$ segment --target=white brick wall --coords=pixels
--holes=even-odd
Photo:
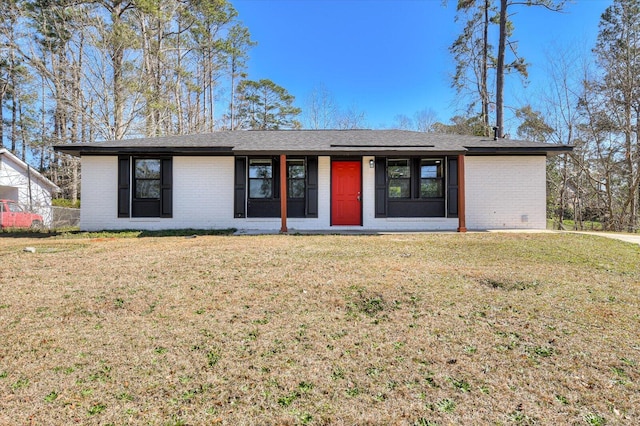
[[[173,201],[173,222],[172,227],[177,228],[220,229],[233,227],[234,205],[234,157],[174,157],[173,162]]]
[[[123,229],[146,229],[150,230],[191,228],[206,229],[233,228],[251,230],[280,230],[280,218],[234,218],[234,157],[173,157],[173,218],[117,218],[117,172],[118,164],[116,156],[90,156],[82,158],[82,193],[81,230]],[[521,228],[546,228],[545,156],[505,156],[501,157],[466,157],[466,218],[468,229]],[[318,158],[319,180],[319,218],[288,218],[287,224],[290,231],[303,230],[375,230],[386,231],[457,230],[458,219],[436,218],[375,218],[375,169],[369,167],[370,157],[363,157],[363,226],[330,227],[330,202],[330,157],[322,156]]]
[[[233,218],[233,196],[234,186],[233,182],[234,162],[233,157],[173,157],[173,218],[117,218],[117,156],[91,156],[82,158],[82,202],[80,227],[84,230],[123,229],[146,229],[150,230],[195,228],[200,229],[222,229],[237,226]]]
[[[118,226],[117,217],[117,182],[118,160],[117,156],[83,156],[81,160],[82,179],[81,184],[81,196],[80,229],[85,230],[124,229],[127,226]]]
[[[466,225],[468,229],[546,229],[546,156],[475,156],[465,158]]]

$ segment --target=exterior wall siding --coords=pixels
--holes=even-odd
[[[217,229],[222,229],[234,227],[234,157],[173,157],[173,219],[165,219],[173,222],[172,228]]]
[[[200,229],[222,229],[236,227],[233,215],[233,174],[234,166],[233,157],[173,157],[173,218],[117,218],[117,156],[82,156],[82,204],[80,226],[82,230],[125,229],[141,229],[150,230],[195,228]]]
[[[141,229],[150,230],[194,228],[199,229],[223,229],[256,230],[277,232],[280,228],[280,218],[234,218],[234,157],[173,157],[173,218],[117,218],[117,188],[118,156],[83,156],[82,161],[82,203],[80,227],[84,230],[125,229]],[[468,229],[529,228],[546,228],[545,156],[467,157],[465,162],[466,180],[466,219]],[[455,231],[458,225],[458,218],[375,218],[375,169],[368,166],[372,156],[362,157],[362,188],[363,226],[331,226],[331,157],[321,155],[318,159],[318,218],[288,218],[287,223],[290,232],[303,231],[355,231],[359,230],[378,231],[425,231],[438,230]]]
[[[479,156],[465,158],[466,225],[469,230],[503,229],[546,229],[546,156]]]
[[[126,229],[126,226],[118,226],[117,217],[117,200],[118,156],[82,156],[81,161],[82,178],[81,195],[80,229],[90,231],[112,229]]]
[[[52,224],[52,212],[51,208],[52,198],[52,188],[48,185],[44,184],[38,177],[36,172],[32,169],[31,174],[31,180],[24,165],[14,161],[8,156],[0,155],[0,199],[12,199],[25,208],[32,207],[33,212],[40,214],[43,218],[44,224],[48,226]]]

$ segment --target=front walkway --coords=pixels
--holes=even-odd
[[[562,231],[564,232],[577,233],[579,234],[592,235],[609,238],[640,245],[640,234],[611,233],[607,232],[601,232],[579,231]]]
[[[570,231],[548,230],[550,229],[542,230],[526,230],[490,230],[487,232],[495,232],[518,233],[568,233],[590,235],[608,238],[615,239],[626,242],[640,245],[640,234],[613,233],[609,232],[591,231]]]

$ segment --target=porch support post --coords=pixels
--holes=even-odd
[[[281,209],[281,226],[280,233],[288,233],[287,224],[287,196],[288,192],[287,185],[287,172],[286,155],[282,154],[280,156],[280,187]]]
[[[459,226],[457,231],[462,233],[467,232],[466,224],[465,211],[465,169],[464,165],[465,157],[464,155],[458,155],[457,167],[458,177],[458,212]]]

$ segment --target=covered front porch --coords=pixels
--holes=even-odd
[[[318,214],[318,218],[329,216],[328,229],[344,231],[372,230],[426,231],[424,230],[466,232],[465,213],[464,155],[446,156],[443,166],[443,177],[442,203],[443,207],[442,214],[430,214],[426,210],[423,216],[415,214],[387,214],[388,206],[411,203],[422,206],[427,205],[429,200],[408,200],[400,199],[389,201],[393,196],[395,188],[388,189],[388,156],[366,156],[350,157],[322,156],[318,158],[318,207],[326,214]],[[280,196],[280,233],[318,230],[327,230],[327,222],[319,223],[315,220],[288,217],[288,197]],[[280,167],[278,177],[281,194],[287,194],[290,177],[287,167]],[[273,220],[254,218],[248,218],[244,221],[247,228],[253,224],[261,228],[265,225],[273,225]],[[287,164],[287,154],[280,154],[279,164]],[[324,185],[319,181],[323,179],[328,182]],[[424,180],[430,179],[419,176]]]

